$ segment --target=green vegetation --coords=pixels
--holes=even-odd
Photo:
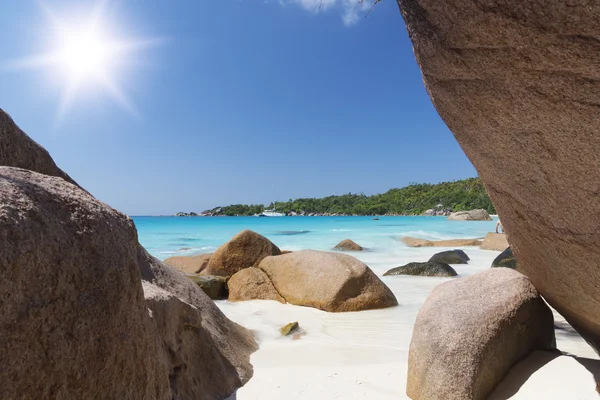
[[[495,214],[495,210],[483,185],[480,178],[470,178],[463,180],[433,184],[412,184],[403,188],[391,189],[385,193],[369,196],[362,194],[349,194],[337,196],[330,196],[322,198],[304,198],[271,204],[267,208],[274,208],[278,211],[288,213],[292,212],[301,213],[359,215],[420,215],[439,204],[454,211],[458,211],[484,208],[491,214]],[[238,205],[223,206],[220,215],[253,215],[261,212],[266,208],[262,205]]]

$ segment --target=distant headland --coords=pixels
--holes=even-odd
[[[386,215],[430,215],[447,216],[453,211],[462,211],[476,209],[483,209],[492,214],[496,214],[495,209],[479,177],[475,177],[462,180],[432,184],[414,184],[401,188],[391,189],[384,193],[369,196],[362,194],[333,195],[322,198],[301,198],[284,202],[276,202],[266,206],[262,204],[251,205],[239,204],[218,207],[198,213],[192,212],[177,212],[175,216],[187,217],[204,216],[251,216],[260,214],[266,209],[273,209],[288,216],[363,216]]]

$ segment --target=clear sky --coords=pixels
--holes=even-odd
[[[383,0],[369,15],[352,0],[324,0],[319,9],[313,0],[180,0],[176,1],[110,0],[101,12],[111,39],[132,44],[111,60],[110,85],[86,76],[68,101],[64,93],[74,70],[95,59],[94,46],[85,43],[74,65],[51,65],[22,58],[48,53],[57,46],[51,14],[68,27],[86,20],[98,1],[52,0],[22,0],[6,2],[0,15],[0,107],[9,112],[24,131],[50,151],[56,163],[96,197],[131,215],[171,214],[178,211],[196,211],[233,203],[262,203],[300,197],[314,197],[351,192],[376,193],[415,182],[437,182],[476,176],[474,169],[436,112],[426,93],[400,13],[394,0]]]

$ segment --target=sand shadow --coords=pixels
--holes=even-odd
[[[599,391],[600,385],[600,360],[586,358],[578,357],[572,357],[592,374],[597,385],[595,390]]]
[[[559,352],[545,351],[535,351],[526,358],[514,366],[500,384],[496,388],[488,400],[504,400],[509,399],[514,396],[530,377],[537,371],[556,358],[563,354]]]
[[[593,375],[595,382],[600,382],[600,360],[578,357],[558,351],[535,351],[512,368],[504,379],[497,387],[488,400],[504,400],[509,399],[518,393],[521,388],[532,376],[536,372],[554,360],[558,357],[567,357],[577,362]]]

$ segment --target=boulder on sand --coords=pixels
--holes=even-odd
[[[256,267],[266,256],[281,255],[280,249],[269,240],[263,236],[255,232],[248,230],[244,230],[236,235],[228,242],[218,248],[211,258],[207,266],[202,272],[203,275],[231,276],[242,269],[250,267]]]
[[[176,256],[165,259],[163,262],[168,265],[184,273],[189,274],[197,274],[204,270],[208,265],[208,263],[213,253],[206,253],[190,256]]]
[[[129,218],[95,199],[91,195],[61,178],[10,167],[0,167],[0,268],[2,275],[0,286],[0,341],[1,345],[0,358],[0,399],[26,398],[31,399],[57,398],[70,399],[103,398],[136,399],[164,399],[170,392],[167,371],[161,366],[160,359],[156,357],[158,343],[148,316],[138,272],[136,255],[137,235],[133,223]]]
[[[398,0],[426,86],[436,108],[477,170],[510,238],[511,247],[519,263],[519,271],[527,275],[551,306],[566,318],[596,350],[600,351],[600,245],[598,199],[600,184],[600,136],[597,131],[600,124],[600,70],[598,66],[598,38],[600,15],[600,2],[578,1],[551,2],[508,0],[500,2]]]
[[[553,314],[528,278],[513,270],[500,268],[444,283],[434,289],[419,312],[415,323],[409,352],[407,394],[412,400],[485,400],[513,366],[535,350],[551,350],[555,348]]]
[[[229,301],[258,300],[272,300],[283,303],[287,302],[279,294],[271,281],[264,271],[258,268],[250,267],[239,271],[230,278],[228,282],[229,296]]]
[[[517,262],[514,256],[510,247],[505,249],[502,253],[495,258],[492,263],[492,268],[497,268],[502,267],[509,268],[517,270]]]
[[[356,311],[389,307],[397,305],[397,300],[392,292],[375,274],[368,266],[355,258],[345,254],[307,250],[303,250],[275,257],[267,257],[259,264],[259,268],[264,271],[271,281],[279,294],[288,302],[292,304],[312,307],[331,312]]]
[[[500,233],[489,232],[486,236],[483,242],[480,247],[481,249],[485,250],[502,251],[508,247],[510,247],[506,237],[506,234]]]
[[[476,209],[476,210],[453,212],[447,218],[447,220],[466,221],[490,221],[492,220],[488,213],[485,209]]]
[[[353,241],[349,239],[345,239],[339,243],[333,248],[337,250],[348,251],[362,251],[365,249]]]
[[[452,277],[457,276],[456,271],[449,265],[445,263],[433,261],[427,262],[412,262],[400,267],[393,268],[384,273],[384,276],[405,275],[425,276],[440,277]]]
[[[449,264],[467,264],[470,259],[464,251],[459,249],[445,251],[434,254],[429,260],[429,262],[437,262]]]
[[[480,239],[453,239],[434,241],[424,239],[409,237],[402,237],[402,241],[409,247],[452,247],[475,246],[480,246],[483,241]]]

